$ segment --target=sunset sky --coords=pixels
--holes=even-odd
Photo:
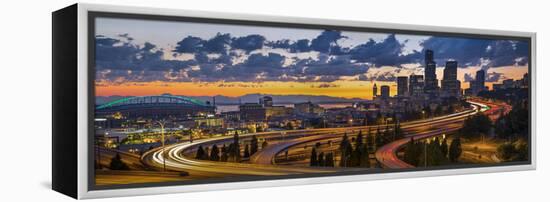
[[[463,88],[467,88],[467,81],[474,77],[475,71],[483,68],[487,73],[488,86],[508,78],[519,79],[527,72],[529,44],[525,41],[478,39],[474,38],[458,38],[439,36],[407,35],[395,33],[374,33],[331,30],[299,29],[233,25],[104,18],[96,18],[96,96],[119,95],[123,96],[154,95],[165,93],[193,96],[207,96],[222,95],[234,97],[254,93],[282,95],[296,94],[309,95],[323,95],[350,98],[371,98],[372,84],[389,85],[395,94],[395,77],[413,74],[423,74],[423,52],[427,49],[434,50],[438,77],[442,79],[445,60],[455,60],[459,62],[458,79],[463,81]]]

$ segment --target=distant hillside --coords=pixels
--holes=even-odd
[[[290,104],[297,103],[306,102],[310,101],[314,103],[342,103],[364,101],[363,99],[355,98],[351,99],[335,97],[325,96],[299,95],[279,95],[257,94],[248,94],[243,96],[237,97],[231,97],[219,95],[215,96],[216,104],[226,105],[228,104],[251,103],[258,103],[260,97],[267,96],[271,96],[275,104]],[[112,101],[120,99],[126,96],[97,96],[96,99],[96,104],[101,104]],[[186,96],[193,98],[204,101],[213,101],[213,97],[207,96]]]

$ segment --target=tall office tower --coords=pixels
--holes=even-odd
[[[457,67],[458,65],[456,61],[447,61],[446,64],[444,71],[443,80],[441,81],[442,83],[442,90],[445,97],[459,97],[459,93],[460,89],[459,83],[457,79]]]
[[[485,71],[483,69],[476,71],[476,86],[475,84],[476,89],[474,89],[476,95],[480,92],[485,90]]]
[[[384,99],[386,99],[390,97],[390,86],[386,85],[382,85],[381,88],[381,97]]]
[[[376,83],[375,83],[372,90],[373,96],[372,94],[372,99],[376,98],[378,89]]]
[[[400,76],[398,77],[397,78],[397,95],[400,96],[408,96],[408,77],[404,76]]]
[[[434,61],[433,58],[434,60],[434,55],[433,51],[428,49],[428,50],[425,51],[425,61],[426,63],[430,61]]]
[[[423,94],[424,83],[424,79],[423,75],[416,75],[412,74],[414,75],[410,75],[409,80],[409,92],[410,96],[419,96]]]
[[[425,84],[424,89],[426,93],[432,96],[436,95],[437,93],[438,88],[438,84],[436,72],[436,64],[434,60],[433,61],[434,55],[434,54],[432,50],[426,50],[425,53],[425,65],[424,80]]]

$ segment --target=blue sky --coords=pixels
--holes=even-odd
[[[392,67],[396,69],[411,65],[422,69],[424,49],[433,49],[438,66],[443,66],[446,60],[457,60],[462,68],[476,67],[482,66],[487,69],[508,66],[526,67],[528,59],[528,44],[523,41],[445,37],[422,35],[407,35],[391,33],[374,33],[342,31],[267,27],[144,20],[138,20],[107,18],[98,18],[96,22],[96,58],[97,78],[104,81],[122,80],[127,81],[221,81],[332,81],[352,77],[363,80],[392,80],[394,75],[374,78],[366,73],[381,67]]]

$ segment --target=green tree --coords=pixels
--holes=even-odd
[[[467,118],[464,122],[463,127],[460,131],[463,136],[468,137],[472,137],[476,138],[481,136],[483,134],[488,134],[492,126],[492,122],[488,116],[484,114],[480,113],[474,115]]]
[[[326,156],[325,161],[325,166],[328,167],[334,167],[334,157],[332,151],[330,154],[329,152]]]
[[[317,161],[318,166],[324,167],[325,165],[325,160],[324,156],[325,158],[324,152],[320,152],[318,156]]]
[[[418,166],[418,162],[421,151],[419,149],[419,144],[414,141],[413,137],[411,137],[405,148],[404,157],[404,161],[414,166]]]
[[[340,165],[341,167],[345,167],[349,166],[349,159],[351,155],[352,150],[351,152],[352,147],[347,135],[347,133],[344,133],[344,135],[342,138],[342,142],[341,140],[339,149],[341,153],[341,158]]]
[[[393,141],[397,140],[395,139],[399,139],[403,138],[404,133],[400,125],[400,123],[398,120],[396,123],[395,121],[393,132],[394,133],[393,137]]]
[[[251,155],[255,154],[258,150],[258,140],[256,136],[257,135],[253,135],[250,143],[251,147],[250,150],[250,155]]]
[[[374,137],[371,132],[370,128],[368,128],[367,131],[366,139],[367,151],[368,153],[373,152],[375,146],[374,145]]]
[[[508,142],[501,145],[497,148],[497,157],[502,161],[508,162],[515,161],[524,161],[528,160],[528,147],[527,142],[522,139],[520,139],[513,143]]]
[[[199,145],[198,149],[197,149],[195,158],[200,160],[204,160],[205,158],[204,159],[205,155],[205,152],[202,146],[203,145]]]
[[[448,160],[446,159],[441,151],[439,141],[436,137],[436,140],[429,142],[431,143],[426,143],[425,147],[420,156],[419,161],[419,165],[433,166],[437,166],[445,164]]]
[[[449,149],[447,142],[447,138],[444,138],[442,141],[441,145],[440,146],[441,153],[443,154],[445,158],[447,158]]]
[[[364,137],[363,139],[362,131],[360,130],[357,136],[356,143],[356,147],[360,147],[360,149],[363,145]]]
[[[240,152],[239,135],[237,131],[236,130],[234,135],[233,142],[233,148],[232,152],[233,160],[236,162],[240,162],[241,156]]]
[[[458,160],[462,153],[461,142],[459,137],[455,137],[452,141],[450,146],[449,149],[449,154],[448,154],[450,162],[458,162]]]
[[[210,154],[210,160],[213,161],[219,161],[220,159],[219,153],[219,149],[215,143],[212,147]]]
[[[381,147],[385,144],[384,138],[384,134],[381,132],[380,127],[378,127],[375,135],[375,149],[377,149]]]
[[[312,149],[310,157],[310,166],[318,166],[317,157],[317,155],[315,147],[312,147]]]
[[[526,139],[528,135],[529,122],[528,119],[529,115],[527,105],[523,104],[516,104],[508,114],[501,112],[501,116],[499,117],[495,123],[495,131],[499,138],[510,140],[514,140],[519,138]]]
[[[225,144],[224,143],[221,150],[222,154],[220,158],[220,161],[225,162],[227,162],[228,158],[228,151]]]
[[[116,154],[111,160],[109,168],[112,170],[129,170],[129,169],[128,165],[121,160],[121,157],[119,153],[117,152]]]
[[[362,148],[361,151],[359,166],[362,167],[366,167],[366,168],[370,167],[370,160],[368,150],[367,144],[363,144],[361,148]]]
[[[246,145],[245,146],[243,157],[245,158],[249,158],[250,156],[249,145],[248,144]]]
[[[497,148],[497,155],[500,160],[505,161],[511,161],[516,152],[515,149],[514,145],[510,143],[504,143]]]

